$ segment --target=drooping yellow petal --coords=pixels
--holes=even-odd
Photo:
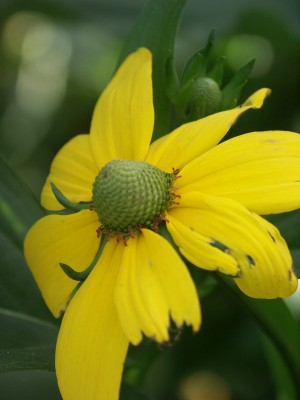
[[[167,241],[152,231],[143,229],[141,234],[128,241],[128,246],[124,248],[120,271],[115,292],[115,299],[122,327],[129,340],[134,344],[138,344],[142,338],[142,333],[160,342],[169,341],[169,334],[168,329],[170,325],[169,315],[179,328],[185,323],[192,326],[195,331],[199,329],[201,316],[197,294],[194,285],[186,267],[176,252]]]
[[[270,93],[270,89],[261,89],[253,94],[242,106],[229,110],[217,113],[190,123],[185,124],[181,126],[168,135],[161,138],[156,141],[151,145],[147,156],[146,161],[162,169],[167,172],[172,172],[172,168],[180,169],[185,165],[210,149],[217,145],[237,119],[241,114],[250,109],[257,109],[262,107],[265,97]]]
[[[290,211],[300,207],[300,134],[281,131],[272,131],[268,132],[255,132],[236,137],[225,142],[212,149],[183,168],[179,175],[183,175],[176,183],[182,193],[193,191],[231,198],[243,204],[249,209],[261,214],[276,213]]]
[[[121,328],[113,298],[114,289],[120,265],[120,252],[116,250],[119,246],[115,240],[110,240],[105,247],[100,260],[82,286],[73,298],[64,315],[58,338],[56,353],[56,370],[59,386],[64,400],[118,400],[118,396],[123,367],[128,347],[128,341]]]
[[[94,112],[91,128],[91,136],[93,151],[99,168],[113,159],[124,159],[139,160],[143,161],[148,150],[152,134],[154,122],[154,114],[152,94],[152,69],[151,54],[146,48],[142,48],[133,53],[124,61],[107,87],[99,99]]]
[[[64,208],[56,199],[51,189],[50,182],[54,183],[59,190],[70,200],[74,202],[87,201],[92,201],[92,186],[99,171],[96,165],[91,148],[90,139],[89,135],[78,135],[65,144],[57,154],[52,163],[49,175],[43,189],[41,199],[42,205],[49,210],[59,210]]]
[[[37,283],[48,306],[54,316],[58,317],[65,308],[71,293],[78,283],[78,282],[68,278],[61,268],[59,263],[63,263],[68,265],[77,271],[81,271],[85,269],[90,265],[94,258],[99,246],[99,242],[95,230],[99,227],[99,222],[96,213],[86,210],[75,214],[67,215],[50,215],[43,218],[36,222],[29,231],[26,236],[24,244],[24,249],[25,257]]]
[[[239,274],[240,270],[237,261],[228,254],[220,249],[220,247],[217,242],[210,237],[203,235],[200,230],[196,230],[189,226],[183,219],[186,209],[176,209],[178,208],[169,210],[167,217],[169,221],[167,227],[174,241],[178,246],[183,256],[195,265],[203,269],[214,271],[216,270],[228,275],[235,276]],[[197,212],[196,208],[193,212]],[[187,209],[189,213],[191,211]]]
[[[288,297],[296,291],[298,285],[298,281],[293,269],[293,262],[288,248],[285,242],[277,228],[266,220],[255,214],[252,214],[256,220],[261,229],[268,233],[277,248],[277,253],[272,257],[269,256],[270,262],[266,268],[263,268],[257,272],[252,269],[246,270],[244,276],[242,274],[241,279],[235,279],[235,281],[241,290],[247,295],[256,298],[266,297],[267,298],[274,298],[274,288],[276,288],[278,293],[276,297]],[[281,266],[280,271],[279,272],[277,266]],[[263,292],[268,293],[268,295],[262,295]],[[264,288],[261,282],[264,282]],[[269,246],[266,251],[271,248]]]
[[[196,265],[202,267],[202,260],[196,258],[202,255],[196,252],[196,241],[199,234],[207,238],[213,248],[217,248],[236,261],[240,271],[239,276],[235,279],[239,287],[249,296],[259,298],[267,298],[286,297],[294,293],[297,287],[297,280],[292,270],[292,261],[287,245],[276,228],[238,203],[229,199],[218,197],[202,196],[198,193],[189,192],[182,196],[179,207],[169,210],[170,225],[168,228],[184,255],[193,262],[198,261]],[[194,244],[194,248],[188,246],[186,248],[184,243],[178,242],[178,238],[173,233],[172,225],[175,219],[188,227],[182,235],[186,235],[186,242],[190,241]],[[216,265],[216,269],[220,269],[221,265]]]

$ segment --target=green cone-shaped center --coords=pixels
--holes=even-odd
[[[155,167],[147,163],[139,161],[123,160],[113,160],[104,166],[96,178],[93,189],[93,200],[95,209],[98,214],[103,230],[106,230],[113,234],[124,233],[128,233],[132,229],[136,229],[140,227],[153,227],[156,218],[164,214],[171,200],[170,188],[174,180],[174,175],[166,173]]]

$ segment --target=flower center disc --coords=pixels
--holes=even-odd
[[[152,229],[157,218],[164,214],[170,203],[172,198],[170,191],[171,186],[175,178],[173,174],[166,173],[156,167],[145,162],[128,160],[112,160],[103,167],[96,178],[93,188],[93,200],[95,208],[100,220],[102,230],[106,230],[111,234],[128,233],[131,229],[135,230],[144,227]]]

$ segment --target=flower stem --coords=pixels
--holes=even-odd
[[[295,394],[295,399],[300,399],[300,361],[299,356],[300,352],[299,333],[298,327],[282,299],[264,300],[266,299],[252,299],[242,293],[234,284],[232,280],[219,274],[215,274],[217,279],[234,297],[238,299],[256,321],[261,329],[271,341],[281,357],[285,365],[292,382]]]

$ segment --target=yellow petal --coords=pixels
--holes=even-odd
[[[138,344],[142,338],[142,333],[160,342],[169,341],[169,334],[168,329],[170,325],[169,315],[179,328],[185,323],[192,326],[194,330],[198,330],[200,325],[200,309],[197,294],[192,280],[185,265],[175,251],[167,241],[152,231],[143,229],[141,234],[128,241],[128,246],[124,248],[122,262],[115,293],[115,299],[122,327],[129,340],[134,344]]]
[[[100,168],[112,159],[121,159],[144,160],[149,147],[153,129],[154,121],[154,113],[152,95],[152,71],[151,54],[146,48],[142,48],[133,53],[124,61],[107,87],[99,99],[94,112],[91,128],[91,137],[94,155]]]
[[[90,265],[94,258],[99,246],[99,241],[95,231],[99,226],[99,222],[96,213],[86,210],[75,214],[67,215],[50,215],[43,218],[34,224],[27,234],[24,243],[24,251],[26,260],[49,308],[57,318],[65,308],[69,298],[70,294],[78,282],[67,277],[60,267],[59,263],[67,264],[77,271],[81,271],[85,269]]]
[[[272,254],[273,255],[268,254],[270,261],[268,265],[258,271],[254,269],[242,270],[242,277],[234,280],[242,291],[249,296],[256,298],[288,297],[296,291],[298,284],[298,280],[293,270],[293,262],[288,248],[278,229],[273,225],[264,219],[255,214],[252,214],[256,221],[261,226],[261,230],[268,233],[275,245],[273,247],[277,247],[277,252]],[[266,251],[271,251],[270,246],[265,248]]]
[[[236,137],[219,145],[183,168],[181,172],[182,177],[176,183],[182,193],[193,191],[231,198],[241,203],[250,209],[260,214],[276,213],[290,211],[300,207],[300,135],[296,133],[280,131],[272,131],[268,132],[255,132]]]
[[[186,240],[195,241],[194,236],[201,234],[209,240],[213,246],[217,246],[227,255],[233,258],[237,263],[240,270],[239,277],[235,279],[241,290],[251,297],[266,298],[286,297],[294,293],[297,287],[297,280],[292,270],[292,261],[287,245],[276,228],[257,215],[250,212],[240,204],[229,199],[218,197],[202,196],[197,193],[187,193],[182,196],[179,208],[169,210],[170,214],[188,228]],[[184,254],[189,259],[189,247],[187,251],[183,246]],[[201,267],[201,258],[197,265]],[[197,254],[191,254],[196,258]]]
[[[96,165],[91,148],[90,139],[89,135],[78,135],[65,144],[57,154],[52,163],[49,175],[42,192],[41,200],[44,207],[50,210],[59,210],[64,208],[56,199],[51,189],[50,182],[54,183],[59,190],[70,200],[74,202],[87,201],[92,201],[92,186],[99,171]]]
[[[210,237],[201,234],[200,229],[196,230],[188,225],[184,220],[186,211],[190,216],[190,213],[197,212],[197,209],[191,210],[189,208],[185,209],[178,208],[169,210],[167,217],[169,221],[167,227],[173,239],[183,256],[195,265],[203,269],[214,271],[216,270],[235,277],[240,271],[237,261],[228,254],[220,250],[215,240]]]
[[[184,124],[168,135],[155,141],[150,147],[149,152],[146,158],[146,161],[168,172],[172,172],[172,168],[180,169],[185,165],[218,144],[231,127],[236,121],[239,116],[247,110],[252,108],[256,109],[262,107],[265,97],[270,93],[270,89],[261,89],[252,95],[242,106],[229,110],[217,113],[190,123]]]
[[[118,400],[118,396],[123,367],[128,347],[128,342],[121,328],[113,298],[113,293],[119,268],[120,254],[116,250],[117,245],[115,240],[111,240],[105,247],[101,259],[82,286],[73,298],[65,313],[58,338],[56,353],[56,370],[61,393],[64,400]]]

